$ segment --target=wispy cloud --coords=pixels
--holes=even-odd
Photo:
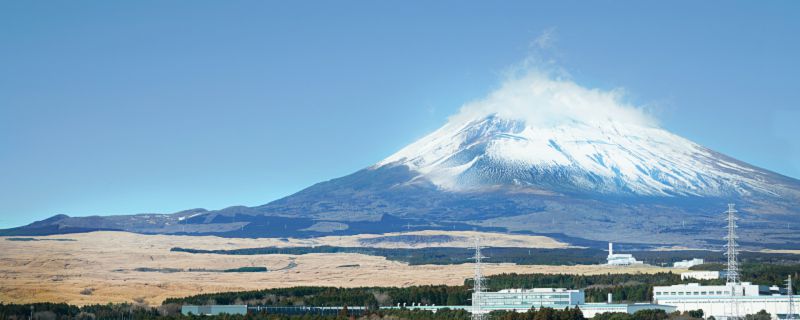
[[[554,47],[557,39],[556,27],[550,27],[541,32],[541,34],[534,39],[530,44],[531,48],[544,49],[549,49]]]

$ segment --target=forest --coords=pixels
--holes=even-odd
[[[405,248],[346,247],[330,246],[319,246],[317,247],[266,247],[223,250],[211,250],[174,247],[170,251],[200,254],[257,255],[270,254],[288,254],[297,255],[313,253],[357,253],[384,257],[390,260],[405,262],[412,265],[431,264],[458,264],[471,262],[474,255],[474,250],[469,248],[441,247],[417,248],[413,249]],[[491,247],[483,250],[482,254],[488,257],[487,262],[498,263],[513,263],[523,265],[591,265],[605,262],[607,255],[606,251],[590,248],[544,249],[538,248],[500,247]],[[639,259],[649,264],[656,265],[668,265],[676,261],[695,258],[702,258],[709,262],[722,262],[722,257],[719,252],[696,250],[684,251],[634,251],[630,252]],[[800,263],[800,256],[791,254],[754,252],[742,252],[739,259],[743,263],[764,263],[777,264]]]
[[[187,318],[180,316],[180,306],[184,304],[200,305],[209,304],[239,304],[273,306],[362,306],[368,309],[367,314],[359,317],[366,319],[466,319],[462,311],[451,310],[430,315],[420,311],[379,309],[381,307],[417,303],[442,306],[453,305],[470,305],[471,280],[466,280],[462,286],[431,285],[427,286],[342,288],[326,287],[300,287],[269,289],[250,291],[201,294],[187,297],[166,299],[162,305],[152,306],[137,304],[120,304],[92,305],[80,307],[64,304],[47,303],[25,304],[0,304],[0,319],[28,319],[33,311],[34,319],[58,320],[63,319],[122,319]],[[651,301],[652,286],[682,283],[678,274],[668,272],[652,274],[614,274],[592,275],[542,274],[503,274],[486,277],[486,286],[491,291],[509,288],[557,287],[585,290],[587,302],[604,302],[608,293],[613,293],[615,301],[636,302]],[[742,280],[765,285],[782,285],[789,274],[796,282],[800,275],[800,264],[788,265],[770,265],[747,263],[741,267]],[[218,319],[327,319],[352,318],[349,316],[323,316],[317,315],[299,316],[252,314],[245,317],[218,317]],[[528,319],[541,320],[546,314],[529,313],[493,313],[498,319]],[[615,314],[598,320],[664,320],[653,318],[632,318],[626,314]],[[721,268],[719,264],[707,264],[694,267],[695,270],[712,270]],[[725,280],[704,281],[705,284],[721,283]],[[688,315],[668,315],[677,319]],[[751,320],[759,320],[756,314]]]

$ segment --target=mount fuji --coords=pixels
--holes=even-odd
[[[258,207],[234,207],[213,211],[198,209],[166,215],[155,214],[108,217],[75,217],[59,216],[24,227],[6,230],[24,235],[26,230],[69,230],[104,229],[154,233],[214,234],[235,236],[307,235],[394,231],[401,227],[420,229],[478,229],[550,235],[573,243],[583,241],[612,241],[655,245],[711,247],[721,242],[725,225],[722,214],[728,203],[735,203],[740,212],[740,236],[743,246],[778,248],[792,247],[800,238],[793,230],[800,226],[800,181],[739,161],[662,129],[656,120],[641,108],[623,102],[621,90],[586,89],[570,81],[532,74],[510,80],[482,100],[468,103],[442,127],[371,166],[347,176],[317,184],[285,198]]]

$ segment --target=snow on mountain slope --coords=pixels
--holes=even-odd
[[[511,81],[485,99],[466,106],[444,126],[378,163],[375,167],[391,165],[405,165],[439,187],[450,191],[471,190],[482,187],[511,184],[557,191],[588,192],[657,196],[689,195],[694,196],[717,196],[761,194],[777,195],[757,168],[722,157],[717,153],[662,129],[641,110],[620,102],[620,93],[586,89],[567,81],[551,80],[538,74]]]

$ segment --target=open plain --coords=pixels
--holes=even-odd
[[[94,232],[88,233],[37,237],[23,241],[0,237],[0,303],[63,302],[79,305],[114,302],[130,302],[154,305],[160,304],[165,298],[185,296],[203,293],[299,286],[328,286],[349,287],[372,286],[404,286],[434,284],[459,285],[473,273],[471,264],[449,265],[410,265],[375,256],[348,253],[289,255],[284,254],[246,255],[194,254],[169,251],[174,247],[186,247],[202,249],[229,249],[274,246],[284,247],[318,245],[356,246],[365,238],[390,237],[398,234],[345,236],[308,239],[234,239],[209,236],[181,236],[145,235],[121,232]],[[373,242],[375,246],[392,247],[417,247],[429,245],[466,247],[471,245],[469,239],[479,234],[488,246],[514,246],[538,248],[564,248],[568,245],[546,237],[467,232],[421,231],[403,235],[450,235],[454,241],[433,244],[417,243],[412,244]],[[558,273],[585,274],[681,271],[644,265],[635,267],[615,268],[600,265],[556,266],[502,264],[485,264],[484,273],[488,275],[513,272],[522,273]],[[266,267],[269,272],[219,272],[240,267]]]

